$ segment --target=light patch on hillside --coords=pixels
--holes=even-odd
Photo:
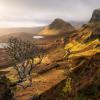
[[[61,31],[57,29],[58,30],[54,29],[49,29],[49,27],[45,27],[39,34],[40,35],[48,35],[46,36],[51,35],[56,35]]]

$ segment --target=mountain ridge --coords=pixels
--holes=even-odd
[[[31,28],[33,27],[30,28],[0,28],[0,32],[4,34],[1,34],[0,37],[0,42],[7,42],[7,41],[11,36],[23,39],[24,40],[34,40],[32,39],[33,35],[37,34],[44,28],[42,27]]]
[[[70,76],[73,81],[73,85],[72,94],[75,88],[76,89],[75,94],[77,90],[77,94],[80,95],[80,90],[86,99],[88,98],[92,100],[98,100],[99,96],[98,92],[99,90],[100,82],[99,78],[100,70],[100,38],[100,19],[98,19],[98,14],[93,13],[92,17],[89,22],[88,23],[84,25],[78,30],[76,32],[72,37],[70,37],[69,43],[66,44],[65,49],[67,51],[66,56],[68,60],[69,66],[72,70],[70,74]],[[96,87],[96,90],[94,90],[94,87]],[[94,12],[96,11],[98,10],[94,10]],[[94,15],[95,17],[94,19],[93,17]],[[100,9],[99,12],[100,14]],[[92,95],[91,93],[92,90]],[[76,80],[77,78],[77,82]],[[89,93],[91,94],[88,94]]]

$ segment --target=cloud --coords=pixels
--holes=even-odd
[[[17,25],[22,23],[30,23],[31,26],[33,22],[33,25],[37,24],[42,25],[50,23],[52,20],[59,17],[60,18],[62,18],[67,21],[88,21],[90,19],[93,9],[99,8],[100,6],[100,0],[0,0],[0,20],[3,24],[3,22],[11,23],[11,22]],[[25,24],[21,24],[23,25]]]

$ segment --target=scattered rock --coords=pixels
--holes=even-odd
[[[36,64],[36,65],[41,63],[41,59],[39,57],[35,57],[37,58],[34,58],[34,64]]]
[[[41,62],[41,63],[46,64],[51,64],[53,62],[48,58],[50,57],[47,56],[43,57],[42,61]]]

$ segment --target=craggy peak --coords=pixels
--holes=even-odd
[[[96,22],[100,21],[100,8],[95,10],[94,9],[92,16],[91,20],[89,21],[94,22],[96,21]]]

